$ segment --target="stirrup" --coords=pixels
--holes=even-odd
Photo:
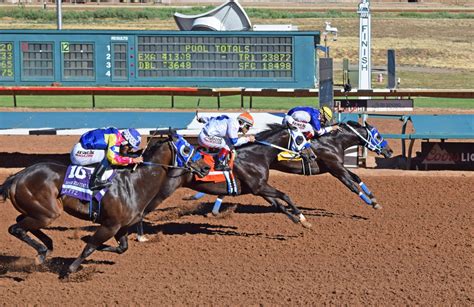
[[[113,184],[112,183],[107,181],[100,181],[98,180],[91,184],[89,187],[90,190],[98,190],[109,186]]]
[[[217,171],[230,171],[231,169],[227,164],[223,163],[217,163],[219,164],[215,165],[214,169]]]

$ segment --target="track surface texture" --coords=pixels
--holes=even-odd
[[[360,169],[356,171],[376,195],[384,209],[376,211],[367,206],[333,177],[326,175],[307,177],[271,172],[270,183],[287,193],[298,205],[313,225],[313,229],[305,229],[271,207],[262,199],[252,196],[228,197],[223,205],[223,214],[214,218],[210,213],[214,198],[209,196],[194,202],[181,200],[193,192],[187,189],[180,189],[146,219],[145,229],[151,241],[144,243],[136,242],[134,232],[130,236],[130,249],[123,255],[98,252],[89,257],[80,271],[64,280],[59,279],[59,272],[80,254],[88,237],[96,229],[96,225],[64,214],[44,231],[54,239],[55,249],[43,266],[34,266],[34,250],[7,233],[17,214],[9,201],[0,204],[0,302],[6,305],[89,305],[93,304],[194,305],[304,305],[328,304],[377,305],[454,305],[465,306],[473,304],[473,202],[474,172],[431,171],[427,172],[378,169]],[[0,137],[2,152],[45,153],[66,153],[78,137],[32,137]],[[0,170],[0,181],[22,168],[7,163]]]

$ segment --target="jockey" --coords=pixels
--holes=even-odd
[[[317,108],[306,106],[298,106],[288,111],[283,120],[283,124],[293,128],[299,129],[305,136],[307,140],[312,139],[315,135],[320,136],[340,128],[338,125],[324,127],[332,118],[332,112],[330,108],[326,106],[324,106],[318,110]]]
[[[141,142],[141,134],[134,128],[126,129],[121,132],[112,126],[107,128],[97,129],[89,131],[82,135],[79,142],[73,148],[70,154],[71,160],[73,164],[82,165],[88,165],[101,162],[94,171],[91,177],[89,185],[91,190],[99,189],[107,185],[107,181],[102,181],[102,176],[110,164],[113,165],[120,165],[125,166],[131,164],[143,163],[143,159],[141,156],[137,157],[130,157],[129,155],[138,150]]]
[[[215,170],[230,170],[230,169],[227,163],[227,157],[229,153],[234,146],[240,146],[246,143],[255,141],[254,135],[246,136],[245,135],[254,123],[254,119],[248,112],[244,112],[236,118],[231,118],[225,115],[223,115],[216,117],[197,117],[198,122],[205,124],[198,137],[198,141],[201,146],[208,148],[219,148],[218,158],[215,166]],[[244,136],[239,137],[237,133],[242,132]]]

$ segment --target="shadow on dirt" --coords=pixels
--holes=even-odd
[[[0,254],[0,279],[10,279],[17,282],[21,282],[26,280],[28,275],[29,274],[37,272],[47,272],[56,274],[59,278],[63,278],[66,274],[65,273],[70,264],[72,264],[75,258],[55,257],[49,258],[41,265],[36,265],[33,258],[19,257]],[[68,280],[77,282],[80,281],[90,280],[92,274],[103,273],[103,272],[94,267],[82,267],[80,271],[72,275]],[[89,264],[96,265],[112,265],[116,263],[108,260],[86,260],[82,263],[85,265]]]
[[[369,220],[369,218],[357,215],[343,214],[336,213],[330,212],[324,209],[314,208],[310,208],[300,207],[300,208],[305,216],[324,217],[338,218],[342,218],[356,220]]]
[[[274,240],[286,240],[297,237],[299,236],[283,235],[271,235],[259,232],[257,233],[252,233],[240,231],[237,231],[238,227],[234,226],[218,225],[214,225],[206,223],[177,223],[173,222],[162,224],[154,225],[151,223],[146,222],[144,225],[144,230],[146,234],[180,235],[196,235],[200,234],[209,235],[234,236],[243,237],[257,237]]]
[[[91,226],[73,227],[55,226],[51,226],[44,228],[46,230],[59,231],[61,232],[75,230],[80,230],[90,232],[94,232],[97,230],[98,226],[92,225]]]
[[[222,214],[226,217],[226,213],[231,212],[235,213],[248,214],[257,214],[278,213],[282,213],[279,209],[273,206],[269,205],[253,205],[238,203],[228,203],[222,202],[219,215],[215,218],[219,218]],[[308,216],[323,217],[347,218],[357,220],[368,220],[368,218],[366,217],[356,215],[340,214],[331,212],[324,209],[301,207],[297,207],[302,211],[304,215]],[[204,203],[201,203],[198,208],[199,213],[208,216],[212,209],[214,204],[215,203],[208,202]]]

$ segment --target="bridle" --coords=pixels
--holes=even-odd
[[[383,147],[380,145],[385,142],[382,138],[380,141],[375,138],[370,131],[367,126],[362,126],[366,129],[367,133],[367,138],[362,136],[357,130],[348,123],[344,124],[353,132],[364,142],[364,146],[380,155],[381,151],[382,153]]]
[[[183,143],[178,146],[175,142],[171,139],[166,140],[171,151],[172,160],[170,164],[159,163],[153,162],[143,162],[143,165],[150,166],[158,166],[167,168],[178,169],[182,169],[186,171],[199,173],[201,173],[189,164],[198,160],[201,158],[201,153],[197,152],[195,148],[188,143],[182,138],[179,138],[178,141]],[[183,146],[187,146],[190,150],[189,154],[185,155],[183,148]],[[184,174],[185,172],[181,173]]]

